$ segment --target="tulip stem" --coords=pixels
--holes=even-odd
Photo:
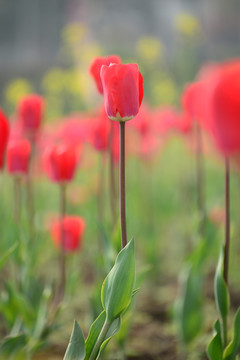
[[[35,215],[34,196],[33,176],[34,172],[34,161],[36,149],[35,142],[33,135],[29,136],[29,141],[31,145],[31,152],[29,162],[29,171],[27,175],[26,184],[26,190],[27,208],[29,224],[30,239],[33,241],[35,237],[34,220]]]
[[[19,224],[20,220],[21,212],[21,181],[20,177],[16,176],[14,179],[14,219],[16,224]]]
[[[113,226],[115,225],[116,219],[116,189],[115,176],[114,169],[113,150],[113,125],[111,120],[111,125],[109,137],[109,164],[110,188],[110,200],[111,204],[112,220]]]
[[[198,123],[196,123],[196,160],[197,182],[197,199],[198,211],[200,216],[200,220],[199,229],[200,235],[204,236],[205,229],[206,213],[205,205],[204,186],[204,169],[203,158],[202,137],[202,132],[200,127]]]
[[[225,234],[224,255],[224,279],[227,286],[228,286],[228,282],[229,262],[229,258],[230,238],[230,188],[230,179],[229,164],[229,160],[227,157],[225,160]]]
[[[126,207],[125,186],[125,122],[120,122],[120,212],[121,232],[121,244],[123,249],[127,244],[127,240],[126,219]]]
[[[97,356],[101,345],[105,339],[106,336],[109,329],[111,325],[112,324],[106,321],[105,322],[98,337],[91,354],[90,355],[89,360],[95,360]]]
[[[66,280],[66,257],[65,253],[64,234],[64,225],[63,221],[65,216],[66,210],[66,186],[64,183],[60,184],[60,209],[59,209],[61,232],[61,247],[59,259],[60,273],[60,281],[58,290],[56,298],[56,305],[58,305],[61,301],[64,295]]]

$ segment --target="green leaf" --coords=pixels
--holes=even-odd
[[[0,259],[0,269],[2,268],[10,255],[15,251],[18,246],[18,243],[15,243],[14,245],[10,247]]]
[[[0,346],[0,354],[11,355],[15,354],[16,353],[26,345],[27,341],[26,335],[24,334],[17,334],[19,335],[6,337],[3,341]]]
[[[183,292],[182,296],[179,301],[177,308],[177,316],[179,323],[182,340],[187,344],[191,342],[195,338],[199,332],[201,328],[202,322],[202,278],[200,272],[191,267],[185,270],[185,274],[182,286],[183,288]]]
[[[86,359],[88,359],[91,354],[91,353],[96,342],[100,333],[106,318],[106,314],[105,309],[97,318],[93,323],[91,326],[86,342]]]
[[[221,317],[221,319],[225,319],[228,313],[229,305],[229,296],[228,291],[223,275],[223,269],[224,251],[223,246],[220,253],[220,254],[216,272],[215,277],[214,289],[215,291],[215,298],[218,311]]]
[[[88,337],[86,341],[86,355],[85,360],[88,360],[97,341],[100,333],[105,322],[106,318],[106,314],[105,310],[104,310],[93,323],[90,329]],[[120,321],[120,317],[118,317],[118,318],[114,320],[109,328],[105,337],[103,340],[102,344],[100,344],[100,348],[97,357],[98,358],[100,354],[105,348],[107,344],[115,334],[119,331],[121,323]]]
[[[35,321],[35,310],[30,303],[28,299],[25,295],[18,291],[14,283],[7,282],[5,285],[5,289],[4,294],[0,302],[0,310],[11,327],[15,322],[17,317],[20,317],[24,322],[26,326],[31,326]]]
[[[103,307],[106,311],[107,322],[112,322],[116,318],[120,316],[123,311],[127,308],[131,300],[132,296],[133,288],[135,280],[135,269],[134,246],[134,240],[132,239],[121,251],[118,255],[115,264],[110,272],[104,281],[102,288],[101,297]]]
[[[234,328],[233,339],[231,342],[227,347],[224,352],[223,360],[235,360],[236,358],[236,356],[240,349],[240,309],[239,307],[235,316],[234,324]]]
[[[84,360],[85,358],[86,351],[85,350],[85,342],[84,337],[82,331],[80,327],[76,321],[74,321],[73,331],[72,332],[70,340],[63,360]]]
[[[221,327],[219,320],[217,320],[214,326],[215,333],[213,338],[209,344],[208,347],[207,352],[210,360],[222,360],[223,358],[223,348],[222,344]]]
[[[108,331],[105,339],[103,343],[102,344],[101,343],[100,350],[96,359],[96,360],[99,359],[99,358],[101,354],[104,350],[111,339],[115,334],[117,334],[120,329],[121,325],[121,318],[119,317],[115,319],[111,325]]]

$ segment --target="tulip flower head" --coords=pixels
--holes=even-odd
[[[75,173],[76,168],[77,164],[78,158],[75,147],[67,144],[59,144],[52,146],[48,147],[43,157],[43,162],[45,170],[51,180],[58,183],[63,183],[71,181]]]
[[[18,109],[19,119],[21,124],[22,130],[26,133],[35,134],[38,130],[40,127],[43,115],[44,108],[44,104],[43,99],[41,96],[34,94],[33,95],[29,95],[23,98],[19,103]]]
[[[2,169],[4,164],[4,160],[6,147],[9,134],[9,125],[6,117],[2,111],[0,109],[0,169]]]
[[[212,86],[212,90],[210,98],[210,123],[212,132],[217,145],[221,152],[226,156],[232,155],[240,151],[240,60],[235,60],[224,64],[219,68],[214,80],[214,86]]]
[[[100,94],[103,94],[103,90],[102,81],[100,75],[100,73],[102,65],[106,65],[107,66],[111,64],[111,63],[120,64],[121,64],[121,60],[119,56],[115,55],[109,55],[111,56],[103,57],[96,57],[92,62],[90,65],[89,70],[90,73],[93,77],[96,83],[97,88]]]
[[[31,148],[29,141],[25,139],[19,139],[17,140],[11,140],[8,145],[7,150],[7,166],[8,172],[14,175],[21,175],[26,174],[28,173]]]
[[[143,94],[143,79],[141,74],[138,69],[138,64],[110,64],[109,66],[103,65],[100,73],[102,81],[104,96],[105,109],[107,114],[110,119],[118,121],[123,122],[130,120],[138,113],[140,106],[142,102]]]
[[[65,252],[74,252],[81,249],[83,241],[83,236],[85,229],[85,221],[83,218],[76,216],[67,216],[61,221],[63,222],[57,221],[53,222],[51,229],[51,234],[54,245],[58,248],[63,248]],[[63,241],[62,238],[62,232],[63,234]]]

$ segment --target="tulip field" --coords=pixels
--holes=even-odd
[[[11,106],[1,105],[0,114],[0,360],[61,360],[206,360],[240,360],[240,216],[240,130],[240,58],[232,58],[216,62],[205,62],[195,72],[191,82],[183,80],[174,93],[173,101],[163,101],[160,105],[150,100],[151,66],[137,61],[132,53],[129,61],[115,53],[100,57],[96,50],[80,77],[89,79],[93,88],[93,96],[87,85],[83,87],[86,94],[78,101],[65,90],[71,87],[75,72],[59,100],[53,94],[66,74],[59,69],[44,78],[46,92],[25,90]],[[172,88],[169,81],[166,87],[171,95]]]

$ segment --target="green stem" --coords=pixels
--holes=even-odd
[[[223,274],[227,289],[228,287],[228,282],[229,264],[229,260],[230,238],[230,179],[229,164],[229,160],[227,157],[225,160],[225,234],[224,255]],[[225,348],[227,344],[227,316],[222,320],[223,330],[223,342]]]
[[[14,179],[14,219],[16,224],[18,224],[20,223],[21,211],[21,181],[20,177],[16,176]]]
[[[121,232],[121,243],[123,249],[127,244],[127,240],[126,219],[126,208],[125,187],[125,122],[119,122],[120,126],[120,212]]]
[[[111,207],[112,219],[113,227],[114,227],[116,220],[117,213],[116,204],[117,193],[116,192],[116,184],[114,166],[113,153],[112,149],[113,143],[113,125],[111,120],[111,125],[109,137],[109,174],[110,194],[110,203]]]
[[[226,348],[227,344],[227,316],[223,318],[222,321],[222,326],[223,336],[222,334],[223,340],[223,345],[224,349]]]
[[[230,238],[230,195],[229,197],[230,191],[230,182],[229,165],[229,161],[227,157],[225,160],[225,235],[224,256],[224,279],[227,286],[228,288],[228,282],[229,262],[229,258]]]
[[[206,215],[205,203],[204,188],[204,172],[203,159],[202,138],[202,132],[200,127],[198,123],[196,123],[196,161],[197,183],[197,199],[198,211],[200,216],[200,220],[199,231],[202,236],[204,236],[205,229]]]
[[[61,301],[64,295],[66,283],[66,256],[65,252],[64,235],[64,230],[63,221],[65,216],[66,210],[66,186],[64,183],[60,184],[60,192],[59,213],[59,218],[61,229],[61,246],[59,258],[59,263],[60,279],[58,288],[55,300],[55,306],[57,309],[57,307]]]
[[[93,349],[89,358],[89,360],[95,360],[97,356],[101,345],[105,339],[106,336],[109,329],[111,325],[112,324],[106,321],[105,322],[98,337]]]

